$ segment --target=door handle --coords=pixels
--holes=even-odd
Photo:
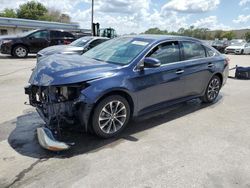
[[[212,63],[208,63],[208,67],[210,68],[214,67],[214,64]]]
[[[176,71],[176,74],[181,74],[185,71],[181,69],[180,69]]]

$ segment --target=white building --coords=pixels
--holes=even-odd
[[[14,18],[10,18],[0,17],[0,35],[13,35],[31,30],[42,28],[51,29],[56,29],[67,30],[73,32],[90,32],[90,30],[80,29],[80,27],[78,23],[65,23],[53,22],[43,21],[24,19]]]

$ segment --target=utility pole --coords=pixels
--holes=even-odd
[[[91,18],[91,28],[92,36],[94,36],[94,29],[93,25],[94,11],[94,0],[92,0],[92,5]]]

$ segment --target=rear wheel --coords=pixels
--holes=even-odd
[[[209,83],[206,90],[205,95],[202,97],[201,98],[202,101],[206,103],[210,103],[215,101],[219,93],[222,83],[220,78],[219,77],[215,75],[216,76],[213,76],[209,82]]]
[[[107,138],[112,137],[117,135],[124,129],[128,122],[130,118],[130,107],[126,99],[118,95],[114,95],[106,98],[101,101],[95,108],[92,120],[92,126],[94,133],[98,136],[103,138]]]
[[[19,45],[15,47],[14,48],[12,53],[15,57],[22,58],[27,57],[28,53],[28,49],[24,46],[23,45]]]

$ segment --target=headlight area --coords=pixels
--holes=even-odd
[[[78,109],[77,108],[76,102],[79,97],[82,90],[90,85],[86,83],[78,83],[76,84],[65,85],[55,86],[39,86],[31,85],[25,88],[25,94],[29,94],[29,103],[36,108],[39,114],[43,119],[47,125],[52,125],[62,121],[69,123],[74,123],[75,117],[74,118],[75,113]]]

